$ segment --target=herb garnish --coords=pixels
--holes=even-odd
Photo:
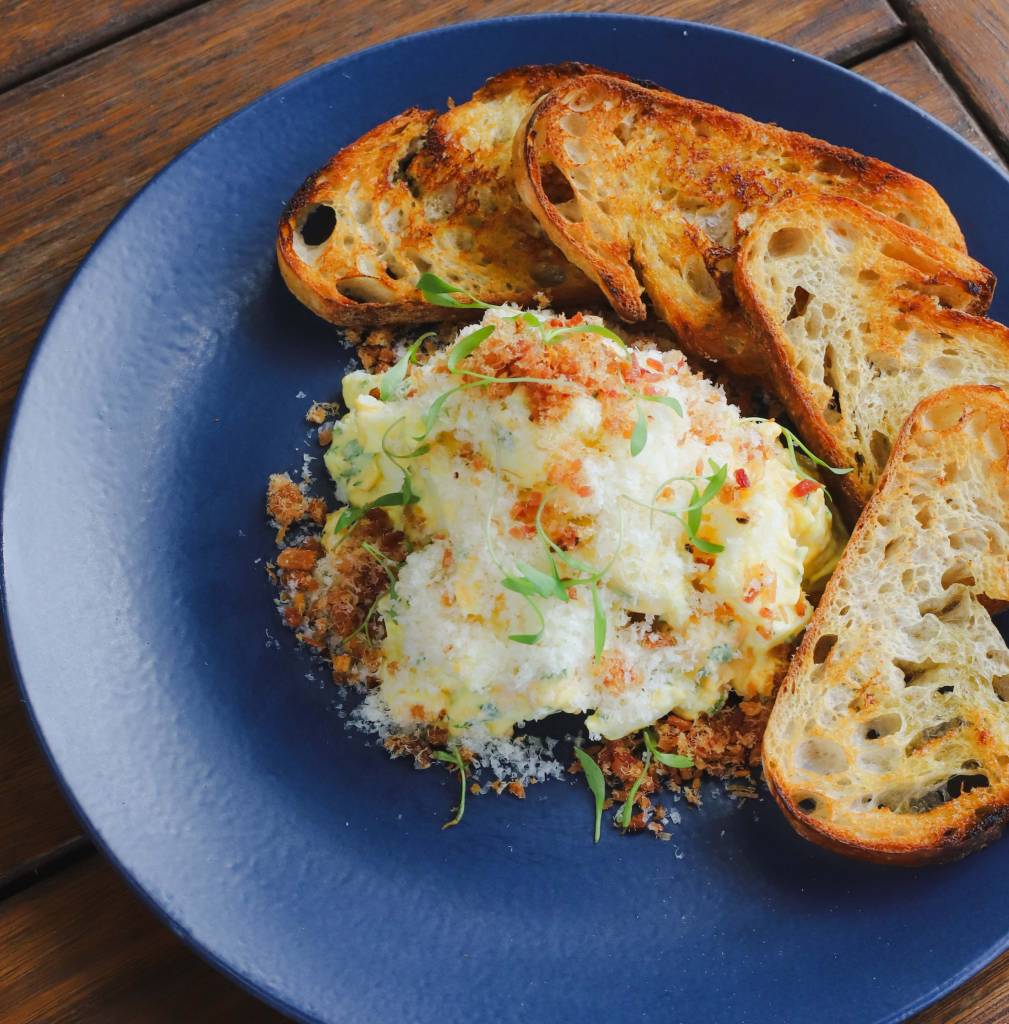
[[[651,728],[646,728],[643,732],[643,737],[648,754],[658,762],[668,767],[683,769],[693,767],[694,763],[691,757],[682,755],[663,752],[658,749],[656,738]]]
[[[333,533],[339,533],[354,526],[372,509],[386,507],[403,507],[418,503],[420,499],[412,490],[409,474],[406,474],[400,491],[387,493],[359,507],[348,506],[342,510],[334,526]]]
[[[789,452],[795,472],[803,479],[812,480],[816,479],[803,471],[798,459],[797,450],[813,464],[825,469],[835,475],[846,475],[854,470],[850,467],[844,468],[834,467],[817,456],[809,449],[795,433],[775,421],[768,420],[762,417],[746,417],[745,422],[773,422],[779,429]]]
[[[439,761],[455,766],[459,774],[460,780],[460,796],[458,806],[454,817],[443,825],[443,829],[457,825],[462,819],[465,809],[466,787],[466,774],[465,765],[458,747],[453,747],[446,751],[438,750],[434,751],[432,756]]]
[[[616,818],[625,833],[631,822],[634,804],[640,787],[648,773],[652,756],[650,750],[646,750],[642,759],[642,769],[632,785],[627,797]]]
[[[663,395],[649,395],[629,389],[629,393],[639,400],[637,408],[637,422],[631,437],[630,450],[632,457],[636,457],[644,448],[647,442],[648,432],[648,425],[647,416],[643,407],[639,402],[646,401],[658,403],[673,409],[679,416],[683,417],[683,410],[681,404],[675,397]]]
[[[370,631],[370,624],[380,602],[387,596],[397,600],[398,594],[396,589],[397,579],[396,572],[400,567],[400,563],[395,562],[368,542],[363,542],[362,547],[385,571],[389,581],[389,587],[374,599],[361,623],[350,633],[340,640],[341,647],[363,631],[368,647],[374,646]]]
[[[387,402],[397,397],[406,377],[410,363],[414,361],[417,350],[424,340],[430,337],[436,337],[435,332],[429,331],[417,338],[406,350],[404,354],[396,364],[382,375],[379,384],[379,396],[381,401]]]
[[[594,797],[595,803],[594,832],[594,843],[598,843],[600,838],[600,828],[603,805],[605,798],[605,781],[601,770],[592,757],[580,747],[575,747],[574,752],[584,772],[587,784]]]

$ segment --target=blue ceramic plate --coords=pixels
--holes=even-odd
[[[332,330],[289,297],[273,265],[273,231],[284,202],[308,172],[363,131],[404,108],[466,96],[489,75],[518,64],[574,59],[600,64],[882,157],[932,181],[951,204],[978,259],[1004,272],[1009,180],[945,127],[865,79],[780,46],[708,27],[650,19],[584,14],[475,23],[414,36],[338,61],[263,98],[192,147],[147,187],[97,244],[51,318],[20,395],[3,484],[3,549],[7,619],[15,662],[48,755],[96,839],[174,928],[213,962],[279,1008],[310,1021],[659,1021],[691,1024],[897,1021],[963,980],[1008,944],[1005,844],[941,869],[895,871],[838,860],[794,837],[768,798],[740,810],[714,790],[699,813],[685,813],[673,843],[605,834],[598,847],[590,842],[590,800],[581,783],[537,786],[525,802],[489,797],[473,801],[460,828],[440,830],[456,791],[445,771],[418,772],[344,729],[327,686],[279,626],[260,559],[272,549],[262,510],[267,473],[300,463],[305,398],[334,396],[348,361]],[[1005,319],[1007,291],[992,312]]]

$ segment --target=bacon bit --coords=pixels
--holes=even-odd
[[[415,704],[409,708],[411,718],[419,721],[423,721],[425,716],[425,711],[423,705]]]
[[[534,536],[536,531],[533,526],[526,524],[521,524],[510,527],[508,532],[513,537],[517,539],[525,539]]]
[[[537,491],[529,491],[514,502],[510,511],[511,517],[519,523],[532,524],[543,499],[543,495]]]
[[[757,625],[756,630],[760,636],[764,639],[768,641],[772,638],[773,634],[771,630],[762,625]]]
[[[311,519],[317,524],[321,525],[325,520],[327,513],[327,508],[325,499],[321,498],[312,498],[308,504],[308,513]]]
[[[307,547],[289,547],[280,552],[277,558],[278,568],[290,570],[311,570],[314,566],[319,557],[318,552]]]
[[[794,606],[795,613],[800,616],[804,615],[807,607],[806,599],[801,596]]]
[[[318,442],[321,447],[328,447],[332,443],[333,433],[332,427],[323,426],[318,430]]]
[[[443,593],[440,599],[440,603],[445,607],[451,607],[455,604],[455,600],[453,596],[449,594]]]
[[[724,601],[715,607],[714,611],[715,621],[722,622],[731,620],[735,618],[735,612],[731,605]]]
[[[737,485],[741,488],[748,488],[752,485],[744,468],[740,468],[735,471],[734,475]]]
[[[789,493],[798,498],[802,498],[823,486],[822,484],[816,481],[805,479],[795,484]]]
[[[662,372],[664,368],[661,361],[653,357],[651,357],[646,360],[646,366],[658,372]]]
[[[512,781],[507,784],[507,788],[509,793],[519,799],[525,799],[525,788],[521,782],[517,781]]]
[[[285,608],[283,617],[286,625],[293,629],[299,628],[303,621],[303,613],[292,605]],[[299,594],[298,597],[304,597]]]
[[[281,572],[281,580],[284,586],[291,588],[297,592],[315,590],[318,586],[317,582],[309,571],[297,569],[288,569]]]
[[[453,564],[453,552],[451,548],[446,546],[443,550],[441,561],[442,568],[447,569]]]
[[[332,670],[335,675],[343,676],[350,672],[352,665],[352,658],[347,654],[333,655],[332,662]]]
[[[759,612],[760,616],[766,619],[771,619],[775,618],[773,610],[767,607],[762,607]]]

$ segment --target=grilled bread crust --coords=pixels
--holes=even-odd
[[[707,104],[611,77],[594,75],[563,83],[533,107],[515,137],[514,170],[519,193],[559,249],[597,283],[621,318],[635,320],[645,316],[644,292],[684,346],[703,358],[718,360],[737,373],[761,376],[762,357],[735,299],[732,272],[736,248],[755,210],[799,189],[845,193],[962,251],[963,235],[945,203],[930,185],[881,161]]]
[[[975,314],[989,307],[995,276],[969,257],[850,199],[804,194],[785,199],[758,214],[740,249],[734,273],[737,295],[762,343],[774,388],[808,444],[831,465],[854,468],[850,474],[835,479],[846,508],[855,514],[866,503],[884,468],[892,444],[907,415],[922,398],[941,387],[959,383],[982,383],[1009,386],[1009,329]]]
[[[342,150],[305,182],[290,201],[279,223],[276,247],[282,277],[295,296],[321,317],[340,325],[355,326],[451,319],[454,312],[425,304],[415,285],[420,274],[429,270],[490,303],[514,302],[533,306],[540,297],[558,307],[601,302],[600,294],[587,278],[561,255],[517,196],[511,173],[512,136],[532,103],[551,88],[597,69],[582,64],[568,63],[552,66],[517,68],[492,78],[467,101],[440,113],[412,108],[380,125]],[[327,208],[336,214],[332,232],[321,241],[303,236],[307,220]]]
[[[900,432],[879,486],[860,518],[780,688],[763,741],[763,771],[775,798],[798,833],[844,855],[910,865],[958,858],[998,837],[1009,815],[1009,652],[984,605],[1009,600],[1009,398],[999,388],[964,384],[931,395],[918,404]]]

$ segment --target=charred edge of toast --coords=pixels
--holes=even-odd
[[[798,835],[836,853],[856,859],[907,866],[935,864],[956,860],[980,849],[1000,837],[1009,820],[1009,794],[1005,803],[989,803],[976,807],[972,813],[973,819],[945,827],[930,844],[858,842],[848,837],[847,830],[834,828],[800,809],[778,777],[766,754],[767,732],[761,763],[765,782],[786,819]],[[874,508],[898,465],[921,415],[932,405],[943,400],[953,391],[1007,398],[1001,388],[992,385],[966,384],[941,390],[921,400],[907,418],[894,443],[890,458],[873,495],[855,525],[840,561],[826,587],[798,646],[794,652],[777,694],[778,701],[794,686],[793,675],[812,655],[828,605],[833,597],[834,579],[844,568],[847,555],[863,533],[869,530]],[[984,605],[999,608],[1000,602],[977,596]],[[949,807],[955,800],[940,806]],[[920,818],[927,820],[927,811]]]
[[[764,777],[771,794],[790,825],[799,836],[832,852],[851,858],[877,863],[908,867],[945,863],[961,859],[983,848],[1000,837],[1009,821],[1009,805],[990,804],[979,807],[973,812],[975,821],[944,829],[930,845],[861,843],[847,837],[845,829],[835,829],[800,810],[779,785],[774,773],[765,766]]]

